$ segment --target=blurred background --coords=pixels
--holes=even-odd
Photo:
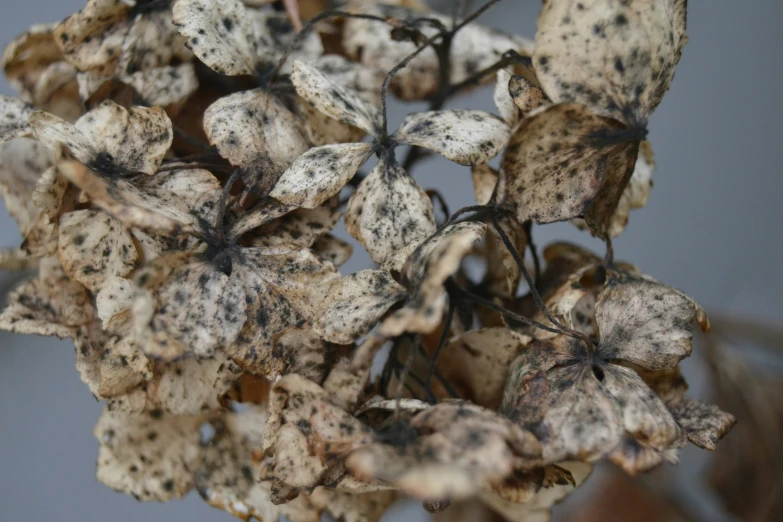
[[[651,275],[688,293],[715,316],[740,321],[752,320],[775,326],[783,321],[783,279],[779,274],[783,251],[783,178],[780,161],[783,138],[783,37],[783,3],[779,0],[690,0],[688,20],[689,40],[672,87],[650,122],[650,136],[658,166],[648,207],[632,214],[628,228],[615,244],[616,258],[631,261]],[[93,476],[98,444],[90,433],[101,409],[75,371],[72,343],[45,338],[16,336],[0,331],[0,522],[42,520],[90,522],[148,520],[230,521],[231,517],[204,504],[196,495],[169,504],[141,504],[98,483]],[[592,480],[555,511],[555,520],[737,520],[726,514],[720,498],[706,483],[707,452],[692,447],[685,451],[679,468],[666,465],[645,479],[645,484],[630,483],[607,466],[597,472],[604,478]],[[5,0],[0,11],[0,41],[3,45],[32,24],[57,21],[82,7],[83,0]],[[474,202],[468,169],[437,159],[421,162],[413,173],[424,188],[438,187],[454,209]],[[533,38],[540,0],[507,0],[485,13],[482,23]],[[602,251],[601,245],[567,223],[535,228],[539,248],[555,240],[570,240]],[[707,363],[698,344],[693,357],[683,364],[694,397],[708,397]],[[752,434],[745,437],[736,428],[717,451],[735,452],[716,464],[731,475],[728,459],[756,443]],[[487,89],[456,99],[451,105],[495,111]],[[418,505],[401,505],[392,510],[383,521],[415,521],[428,519]],[[14,222],[0,211],[0,246],[16,246],[19,240]],[[780,461],[775,461],[771,481],[759,482],[759,476],[746,476],[749,489],[780,487]],[[744,421],[749,404],[731,400],[734,395],[715,400]],[[370,258],[359,249],[342,271],[348,273],[370,266]],[[745,520],[776,520],[773,507],[755,514],[743,510]],[[392,124],[420,106],[394,106]],[[14,282],[12,274],[0,274],[3,295]],[[650,501],[651,491],[667,497],[667,504]],[[769,369],[776,359],[762,355],[762,365]],[[12,94],[7,84],[0,79],[0,94]],[[753,348],[740,338],[740,354]],[[769,382],[780,391],[780,379],[772,376]],[[635,510],[637,519],[622,508],[629,504]],[[664,510],[653,519],[651,505]],[[451,1],[429,2],[446,9]],[[773,443],[783,446],[778,436]]]

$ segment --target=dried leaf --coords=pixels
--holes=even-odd
[[[377,270],[363,270],[341,279],[333,285],[326,300],[319,307],[314,327],[317,333],[327,341],[339,344],[349,344],[368,333],[393,304],[405,297],[406,293],[405,289],[395,281],[388,272]]]
[[[400,143],[422,147],[438,153],[450,160],[463,165],[470,166],[485,163],[495,157],[509,139],[509,126],[497,116],[482,111],[456,110],[422,112],[409,115],[391,138]]]
[[[364,245],[373,260],[381,265],[395,253],[425,238],[435,231],[434,211],[431,200],[419,185],[391,158],[381,160],[369,176],[364,179],[349,201],[345,216],[346,228],[351,235]]]

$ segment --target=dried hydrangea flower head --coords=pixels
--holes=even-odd
[[[105,408],[94,432],[100,443],[97,474],[103,484],[144,501],[166,501],[196,490],[206,502],[241,519],[317,522],[325,513],[341,521],[378,522],[396,498],[415,498],[438,520],[547,520],[552,506],[588,478],[594,461],[607,458],[632,474],[672,461],[687,442],[712,450],[734,423],[733,415],[688,396],[678,363],[690,354],[694,322],[707,329],[706,314],[690,297],[614,259],[611,238],[624,231],[630,211],[647,204],[654,164],[646,123],[669,86],[685,40],[685,0],[546,0],[534,42],[477,24],[478,16],[501,1],[490,0],[471,12],[459,1],[448,14],[436,13],[419,0],[348,0],[340,10],[323,0],[88,0],[84,8],[54,26],[34,26],[13,41],[2,56],[3,69],[21,98],[0,97],[0,192],[23,237],[21,245],[0,252],[0,267],[38,270],[9,294],[0,327],[11,332],[74,339],[79,376]],[[426,191],[414,177],[421,158],[432,151],[472,171],[461,181],[477,203],[451,213],[437,187]],[[544,270],[533,239],[533,225],[566,220],[588,230],[608,244],[603,258],[573,245],[556,244],[544,249]],[[495,113],[445,106],[462,92],[494,82]],[[396,130],[389,126],[389,98],[428,101],[429,109],[406,115]],[[354,246],[338,235],[340,221],[376,265],[342,274]],[[535,264],[532,275],[523,259],[529,249]],[[378,160],[368,174],[359,171],[374,155]],[[479,279],[464,260],[483,268]],[[499,171],[488,164],[500,155]]]

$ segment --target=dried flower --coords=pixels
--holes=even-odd
[[[735,420],[716,406],[687,397],[678,364],[691,353],[692,323],[708,328],[706,314],[690,297],[614,259],[611,239],[624,231],[630,210],[646,205],[655,167],[646,122],[668,88],[685,42],[685,0],[546,0],[534,42],[480,26],[475,19],[500,0],[491,0],[471,14],[458,1],[451,16],[435,13],[418,1],[348,0],[344,10],[327,10],[327,1],[88,0],[85,8],[54,26],[35,26],[12,41],[2,56],[3,69],[21,98],[0,97],[0,192],[24,239],[19,247],[0,252],[0,267],[38,271],[10,293],[0,319],[4,331],[73,338],[80,377],[105,408],[93,434],[99,439],[98,480],[139,500],[168,501],[196,489],[206,502],[241,519],[316,521],[325,513],[344,521],[377,522],[397,497],[414,497],[439,520],[547,520],[552,506],[588,478],[594,461],[605,457],[633,474],[675,459],[687,441],[712,451]],[[423,190],[412,174],[420,158],[431,151],[470,169],[477,204],[451,213],[438,190]],[[533,225],[566,220],[586,228],[608,245],[603,258],[572,245],[556,244],[544,249],[544,271],[533,238]],[[470,109],[443,109],[451,97],[494,80],[496,114]],[[378,266],[340,275],[354,248],[337,231],[340,220]],[[430,109],[407,115],[396,130],[389,128],[389,96],[428,101]],[[529,248],[536,268],[532,276],[523,260]],[[374,155],[378,161],[368,175],[359,171]],[[411,148],[404,161],[395,154],[402,146]],[[484,268],[480,279],[464,260]],[[500,153],[500,171],[487,164]]]

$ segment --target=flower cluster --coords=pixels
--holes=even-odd
[[[244,519],[314,521],[325,511],[340,520],[376,522],[398,495],[417,497],[430,512],[444,511],[456,500],[514,521],[541,515],[587,477],[594,461],[606,457],[632,474],[671,461],[688,441],[710,450],[735,422],[731,414],[687,397],[677,364],[691,353],[692,323],[708,328],[707,316],[691,298],[612,258],[611,238],[623,232],[631,210],[647,203],[654,166],[646,122],[668,88],[685,41],[685,0],[547,0],[541,13],[535,42],[494,31],[474,21],[494,0],[471,14],[440,15],[415,2],[350,0],[338,11],[318,1],[88,0],[86,7],[54,26],[35,26],[8,45],[1,64],[21,98],[0,98],[0,189],[24,239],[20,248],[2,251],[0,265],[7,269],[37,268],[37,274],[12,291],[0,320],[5,331],[73,338],[80,377],[106,408],[94,432],[99,441],[98,480],[141,500],[169,500],[196,488],[207,502]],[[426,152],[471,168],[477,204],[438,221],[433,201],[443,203],[437,190],[425,191],[410,173]],[[546,269],[541,271],[530,227],[568,219],[608,243],[604,259],[566,243],[545,248]],[[497,113],[442,107],[449,98],[494,79]],[[351,245],[331,233],[340,220],[377,265],[345,276],[338,270],[351,256]],[[396,130],[389,129],[386,98],[393,94],[404,100],[428,100],[431,110],[408,115]],[[473,279],[462,261],[469,257],[486,267],[482,281]],[[537,266],[531,276],[523,258],[529,248]],[[411,147],[407,160],[397,161],[400,146]],[[502,152],[499,172],[487,164]],[[529,292],[517,294],[523,278]]]

